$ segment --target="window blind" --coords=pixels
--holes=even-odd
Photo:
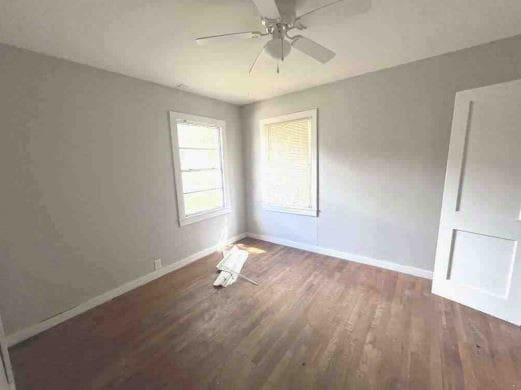
[[[263,185],[263,202],[268,205],[279,207],[299,209],[313,209],[312,161],[311,118],[305,118],[277,123],[265,124],[264,144]]]

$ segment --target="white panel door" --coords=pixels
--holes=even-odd
[[[438,240],[432,292],[439,295],[521,326],[521,251],[518,244],[521,239],[521,80],[467,91],[458,92],[456,96]]]

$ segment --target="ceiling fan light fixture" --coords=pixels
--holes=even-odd
[[[291,50],[291,43],[285,39],[281,40],[280,38],[274,38],[266,43],[265,47],[265,51],[273,58],[277,60],[280,60],[287,57]]]

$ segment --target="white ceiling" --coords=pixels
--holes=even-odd
[[[247,72],[263,43],[263,39],[247,40],[203,46],[195,45],[195,37],[230,32],[261,29],[260,19],[255,6],[250,0],[0,0],[0,42],[170,86],[186,85],[186,90],[234,103],[242,104],[381,69],[515,35],[521,34],[521,0],[346,0],[338,5],[325,9],[304,20],[309,28],[302,33],[337,52],[337,56],[329,63],[323,66],[295,50],[281,66],[281,73],[277,75],[273,61],[265,58],[251,76]],[[297,15],[332,0],[297,0]]]

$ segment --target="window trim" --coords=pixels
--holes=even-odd
[[[231,209],[230,204],[230,200],[227,182],[228,172],[225,160],[226,138],[226,125],[225,121],[212,118],[172,111],[169,111],[172,159],[173,159],[174,177],[178,214],[178,222],[181,227],[187,225],[229,213]],[[218,127],[220,131],[219,135],[220,147],[220,159],[222,175],[223,205],[222,207],[204,211],[190,215],[185,215],[184,196],[180,156],[177,133],[177,120],[183,120]]]
[[[264,119],[260,121],[261,145],[261,205],[264,210],[269,211],[286,213],[317,217],[318,215],[318,133],[317,129],[318,125],[317,120],[318,108],[292,113]],[[310,138],[311,156],[311,201],[312,207],[303,209],[271,205],[264,202],[264,173],[266,168],[267,146],[267,142],[266,125],[296,120],[305,119],[311,117],[311,134]]]

